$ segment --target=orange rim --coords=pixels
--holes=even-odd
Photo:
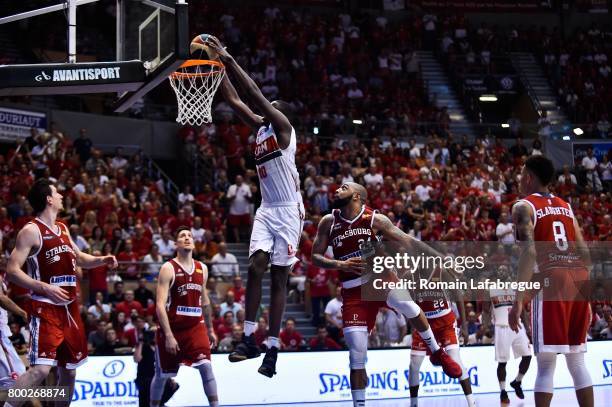
[[[209,60],[190,59],[185,61],[179,68],[179,69],[191,67],[196,66],[211,66],[219,68],[218,70],[209,72],[192,73],[188,72],[181,72],[177,71],[169,75],[174,78],[179,78],[198,77],[207,76],[220,73],[225,68],[223,64],[217,61]]]

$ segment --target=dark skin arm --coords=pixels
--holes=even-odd
[[[360,258],[351,258],[344,261],[326,258],[325,253],[329,244],[329,237],[330,231],[333,221],[333,216],[328,214],[322,218],[318,226],[317,234],[313,243],[312,252],[312,262],[315,266],[326,269],[335,269],[354,272],[360,275],[365,269],[365,262]]]
[[[280,149],[286,149],[289,145],[292,131],[292,127],[286,116],[279,110],[274,107],[265,97],[255,82],[242,68],[228,52],[218,39],[210,35],[206,41],[206,45],[211,47],[214,51],[218,53],[220,59],[235,79],[240,88],[244,90],[249,99],[253,102],[257,110],[262,113],[265,118],[270,121],[275,132]]]
[[[220,85],[220,92],[228,103],[244,123],[253,130],[256,131],[264,124],[263,117],[255,114],[240,98],[236,90],[227,75],[225,75]]]
[[[532,280],[535,265],[536,253],[534,238],[534,232],[533,215],[530,207],[525,202],[520,202],[515,204],[512,210],[513,222],[516,226],[517,236],[524,246],[519,259],[518,268],[518,282],[527,282]],[[520,327],[520,319],[523,309],[523,304],[525,292],[518,291],[512,308],[509,314],[509,324],[511,329],[518,333]]]

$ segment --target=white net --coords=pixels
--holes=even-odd
[[[214,61],[187,61],[174,73],[169,76],[170,83],[177,97],[178,111],[177,122],[183,124],[199,125],[212,122],[211,107],[214,96],[225,73],[224,65]]]

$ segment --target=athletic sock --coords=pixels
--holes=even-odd
[[[410,400],[410,407],[418,407],[418,397],[411,397]]]
[[[468,394],[466,395],[465,395],[468,405],[468,407],[474,407],[476,406],[475,401],[473,395],[474,394]]]
[[[244,333],[247,337],[254,333],[256,333],[255,332],[257,328],[257,323],[252,321],[245,321],[244,324]]]
[[[419,334],[423,340],[427,345],[431,351],[433,353],[437,352],[440,348],[437,342],[431,329],[431,327],[429,327],[426,331],[420,332],[419,333]]]
[[[523,374],[519,372],[516,377],[515,381],[520,383],[521,382],[523,377],[524,377],[524,374]]]
[[[505,390],[505,381],[499,381],[500,389],[501,391]]]
[[[365,389],[359,389],[357,390],[351,390],[353,401],[353,406],[356,407],[365,407]]]
[[[275,337],[268,337],[267,339],[267,343],[270,348],[275,347],[278,349],[280,349],[280,343],[279,338]]]

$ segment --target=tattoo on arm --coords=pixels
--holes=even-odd
[[[202,308],[203,308],[204,320],[206,325],[208,329],[212,328],[212,310],[210,304],[204,304]]]

